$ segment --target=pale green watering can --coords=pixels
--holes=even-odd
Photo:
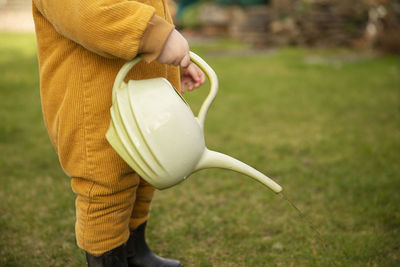
[[[158,189],[166,189],[183,181],[192,173],[202,169],[215,167],[233,170],[253,178],[278,193],[282,190],[281,186],[260,172],[238,160],[224,154],[207,149],[203,133],[206,114],[218,91],[218,80],[216,74],[207,63],[191,51],[191,60],[202,69],[210,81],[211,87],[210,92],[201,107],[198,116],[195,117],[187,103],[166,79],[160,78],[141,80],[130,80],[127,84],[123,81],[132,67],[140,61],[140,57],[126,63],[121,69],[117,75],[114,83],[110,126],[106,134],[107,140],[115,150],[126,162],[132,168],[145,180]]]

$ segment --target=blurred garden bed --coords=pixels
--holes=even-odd
[[[206,1],[181,0],[176,7],[176,23],[186,31],[193,31],[204,36],[227,36],[246,41],[256,47],[269,47],[287,45],[319,47],[349,47],[359,49],[377,49],[390,53],[400,53],[400,5],[399,1],[377,0],[358,0],[354,1],[342,0],[335,1],[323,0],[231,0]]]

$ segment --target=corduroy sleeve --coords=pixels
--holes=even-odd
[[[54,27],[60,34],[70,39],[91,51],[106,57],[115,57],[129,60],[133,58],[138,54],[142,39],[149,23],[155,15],[155,11],[154,7],[135,1],[119,0],[64,0],[60,1],[48,0],[33,0],[34,4],[42,14]],[[164,19],[162,25],[168,24]],[[154,51],[145,51],[150,54]]]
[[[174,26],[170,24],[155,14],[150,21],[146,30],[140,43],[139,49],[139,53],[141,54],[145,61],[150,62],[158,58],[158,57],[162,51],[164,45],[171,32],[174,28]]]

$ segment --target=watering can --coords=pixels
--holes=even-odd
[[[277,193],[282,190],[281,186],[260,172],[242,162],[227,155],[210,150],[206,146],[203,132],[206,114],[218,91],[218,80],[216,74],[208,64],[196,54],[190,52],[191,60],[203,70],[210,82],[210,91],[201,107],[197,117],[194,116],[188,104],[166,79],[162,78],[139,80],[130,80],[127,84],[124,80],[131,68],[140,61],[140,56],[126,63],[120,70],[117,75],[114,83],[112,95],[111,120],[109,128],[106,134],[106,138],[115,151],[121,156],[123,160],[145,180],[158,189],[165,189],[173,186],[183,181],[192,173],[203,169],[216,167],[232,170],[246,175],[262,183]]]

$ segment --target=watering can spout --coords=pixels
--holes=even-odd
[[[197,171],[202,169],[211,168],[221,168],[235,171],[246,175],[252,178],[266,186],[276,193],[282,192],[282,187],[271,179],[255,169],[244,163],[236,159],[225,154],[210,150],[206,148],[200,160],[195,169]]]

